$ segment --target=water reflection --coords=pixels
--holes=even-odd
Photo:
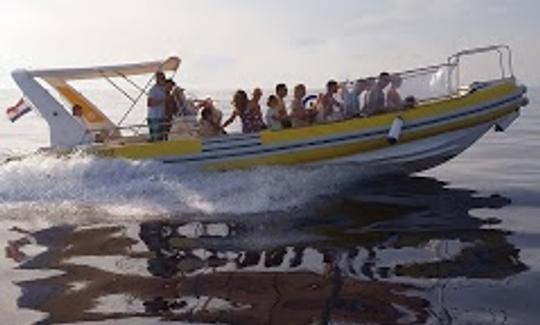
[[[147,222],[140,225],[106,226],[89,228],[67,227],[48,229],[32,235],[33,241],[49,247],[49,251],[22,264],[25,269],[45,268],[62,270],[64,275],[19,283],[24,289],[19,306],[47,312],[50,322],[74,322],[135,317],[152,317],[190,322],[252,324],[305,324],[338,322],[384,324],[399,323],[451,322],[455,312],[450,313],[444,303],[446,280],[457,278],[500,281],[527,269],[520,260],[519,250],[508,241],[509,232],[497,228],[498,218],[480,219],[473,215],[475,209],[498,210],[512,203],[499,195],[481,196],[469,190],[447,188],[444,183],[428,178],[402,178],[366,183],[349,190],[347,197],[333,198],[333,203],[282,215],[222,216],[210,220],[204,216],[193,216],[188,223],[181,218]]]

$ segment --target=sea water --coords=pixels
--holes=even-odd
[[[206,323],[353,323],[438,323],[533,324],[540,316],[535,303],[540,275],[540,139],[538,132],[540,90],[529,91],[531,103],[506,133],[489,133],[463,155],[435,169],[409,177],[372,180],[353,168],[330,167],[310,168],[269,168],[221,173],[206,173],[158,163],[100,159],[84,156],[62,159],[36,155],[0,166],[0,244],[6,249],[0,267],[3,296],[0,311],[2,323],[62,322],[75,323],[104,321],[130,325],[170,321]],[[48,144],[48,126],[33,112],[13,124],[0,117],[0,159],[30,153]],[[101,105],[109,108],[114,122],[119,120],[129,105],[106,90],[89,90]],[[199,92],[201,98],[212,94],[226,114],[230,112],[228,92]],[[14,90],[1,90],[0,108],[15,104],[20,94]],[[144,121],[145,109],[139,104],[128,119],[128,124]]]

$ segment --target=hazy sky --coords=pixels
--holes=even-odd
[[[514,49],[516,75],[529,85],[540,85],[540,0],[337,0],[329,1],[307,0],[110,0],[0,0],[0,87],[13,87],[9,72],[18,67],[33,68],[95,65],[156,59],[175,54],[184,59],[180,79],[185,86],[193,88],[224,88],[260,86],[268,87],[279,81],[294,82],[303,81],[318,87],[329,78],[350,78],[374,74],[382,70],[394,71],[442,62],[448,55],[462,48],[497,43],[509,43]]]

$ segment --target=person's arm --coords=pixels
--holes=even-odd
[[[331,100],[332,104],[332,106],[336,106],[341,109],[345,108],[344,107],[344,102],[339,101],[339,100],[332,96]]]
[[[224,128],[213,120],[211,119],[209,122],[212,127],[216,130],[218,130],[223,134],[227,134],[227,133]]]
[[[224,129],[234,122],[234,121],[238,115],[237,111],[235,109],[231,115],[228,120],[226,120],[222,127]]]
[[[187,105],[186,101],[183,101],[181,97],[176,90],[171,95],[174,103],[175,105],[175,115],[184,115],[184,114],[187,110]]]
[[[330,115],[332,110],[333,110],[332,103],[329,101],[328,96],[324,96],[322,99],[323,117],[325,119]]]
[[[396,108],[400,109],[403,108],[404,105],[403,100],[399,94],[397,94],[396,101],[395,100]]]
[[[390,109],[394,108],[394,97],[392,92],[391,90],[387,93],[385,103],[386,101],[386,107]]]

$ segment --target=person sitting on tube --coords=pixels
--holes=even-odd
[[[72,116],[83,125],[85,124],[83,117],[83,108],[79,104],[75,104],[72,108]]]
[[[85,128],[87,128],[87,125],[84,119],[83,109],[81,105],[77,104],[75,104],[72,108],[72,116]],[[102,143],[106,140],[104,139],[110,138],[106,130],[102,130],[92,135],[92,141],[95,142]],[[88,130],[87,129],[88,135],[92,133]]]
[[[306,95],[307,90],[305,84],[298,84],[294,89],[294,98],[291,104],[291,111],[290,116],[293,128],[302,127],[308,126],[313,123],[314,115],[314,110],[309,110],[305,108],[304,99]]]
[[[361,96],[367,88],[368,84],[367,79],[359,79],[354,82],[352,90],[349,90],[347,83],[342,83],[341,87],[343,96],[344,104],[344,114],[346,119],[353,118],[360,116],[361,112]]]
[[[285,102],[285,98],[286,98],[288,94],[288,90],[287,86],[283,83],[279,83],[281,84],[276,85],[275,92],[278,102],[278,110],[280,117],[281,122],[284,128],[290,128],[292,125],[291,119],[289,115],[288,114]]]
[[[386,105],[388,111],[397,111],[403,108],[403,101],[399,92],[399,88],[400,88],[402,84],[402,80],[400,76],[396,74],[391,76],[391,86],[387,94]]]
[[[364,91],[360,93],[360,111],[361,111],[360,115],[363,116],[367,116],[367,106],[370,92],[374,87],[376,83],[377,79],[373,77],[370,77],[366,79],[366,83]]]
[[[206,105],[201,112],[201,118],[199,122],[199,135],[204,138],[221,136],[225,134],[225,132],[221,126],[220,123],[216,123],[215,115],[212,106]]]
[[[238,90],[234,95],[232,103],[234,107],[234,109],[229,119],[228,118],[222,126],[224,129],[235,121],[238,116],[241,121],[243,133],[253,133],[260,132],[263,128],[264,124],[262,120],[262,117],[256,106],[252,105],[249,100],[246,92],[242,90]]]
[[[274,95],[270,95],[267,101],[267,108],[265,116],[266,124],[269,130],[277,131],[284,128],[283,123],[283,116],[280,112],[280,108],[278,96]]]
[[[256,119],[260,121],[262,130],[266,128],[263,121],[263,116],[261,108],[260,101],[263,95],[263,91],[259,88],[255,88],[252,93],[252,98],[249,100],[248,109],[253,114]]]
[[[410,96],[406,97],[403,104],[403,108],[406,109],[411,109],[417,106],[418,104],[417,99],[413,96]]]
[[[338,83],[334,79],[327,82],[326,88],[327,92],[320,98],[321,110],[319,113],[319,122],[325,123],[338,121],[343,119],[343,113],[342,115],[343,108],[343,104],[336,99],[335,97],[339,89]]]
[[[386,101],[384,90],[390,83],[390,74],[386,72],[382,72],[379,76],[378,80],[370,91],[367,99],[366,112],[369,115],[373,115],[381,113],[385,111],[386,105],[385,101]]]

